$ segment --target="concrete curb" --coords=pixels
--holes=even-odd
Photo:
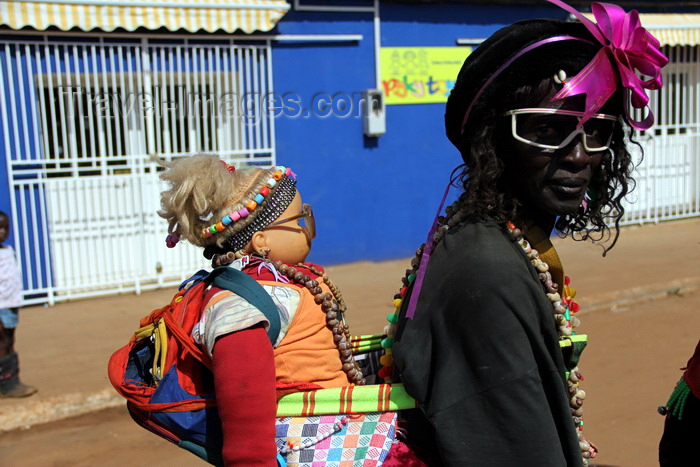
[[[587,313],[610,310],[611,311],[621,311],[635,304],[651,300],[656,300],[666,298],[670,296],[683,294],[692,292],[700,288],[700,276],[696,276],[679,280],[675,280],[664,283],[652,284],[604,294],[599,294],[591,299],[582,300],[582,313]]]
[[[117,406],[123,405],[125,400],[111,388],[106,388],[94,394],[74,393],[43,399],[36,399],[28,398],[16,406],[5,407],[0,415],[0,432],[30,428],[35,425],[56,421]]]
[[[74,393],[42,399],[31,398],[19,400],[17,405],[4,407],[0,417],[0,433],[20,429],[27,429],[37,425],[57,421],[76,416],[124,405],[125,400],[110,387],[92,394],[80,393]],[[700,289],[700,276],[645,286],[599,295],[587,299],[583,305],[582,314],[604,311],[622,312],[635,304],[651,300],[657,300],[692,292]]]

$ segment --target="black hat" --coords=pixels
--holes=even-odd
[[[499,99],[508,94],[503,92],[527,84],[534,84],[562,69],[572,76],[580,71],[595,54],[601,46],[581,23],[544,19],[537,19],[516,22],[495,32],[467,57],[459,73],[446,105],[445,123],[447,136],[461,150],[469,139],[470,127],[481,120],[484,112],[493,106],[493,99]],[[551,42],[536,44],[550,38],[558,38]],[[465,122],[465,116],[469,108],[469,115]],[[530,51],[528,46],[534,46]]]

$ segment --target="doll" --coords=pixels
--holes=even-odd
[[[341,295],[319,266],[305,262],[316,231],[311,205],[304,204],[296,186],[296,175],[286,167],[236,169],[213,155],[200,154],[170,162],[161,162],[167,168],[160,177],[171,185],[161,196],[162,209],[158,214],[169,222],[168,247],[174,247],[181,238],[202,248],[214,267],[234,267],[253,277],[272,298],[280,315],[281,329],[273,346],[267,334],[269,322],[261,312],[242,298],[229,291],[212,288],[207,295],[200,320],[192,332],[193,337],[211,356],[217,402],[224,437],[223,455],[226,465],[276,465],[275,424],[276,402],[283,394],[305,390],[365,384],[365,380],[352,355],[349,342],[349,331],[343,316],[345,306]]]

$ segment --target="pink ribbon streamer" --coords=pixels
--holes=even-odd
[[[406,313],[405,315],[407,319],[413,319],[417,305],[418,300],[427,268],[434,245],[434,236],[438,227],[438,220],[451,188],[455,180],[451,178],[445,190],[437,212],[427,238],[420,261],[419,267],[417,271]]]
[[[650,110],[642,121],[633,120],[629,114],[630,99],[632,107],[640,109],[648,107],[649,99],[644,90],[659,90],[662,86],[661,68],[668,63],[668,59],[659,49],[661,43],[641,25],[638,12],[634,9],[627,14],[620,6],[604,3],[592,3],[592,12],[598,24],[591,21],[573,8],[560,0],[547,0],[567,11],[579,19],[603,47],[590,62],[559,91],[551,100],[557,100],[580,94],[586,94],[585,112],[579,124],[583,124],[592,114],[597,112],[621,85],[628,91],[625,95],[625,112],[630,125],[637,130],[646,130],[652,126],[654,118]],[[638,76],[637,71],[649,77],[646,81]]]
[[[564,40],[575,40],[592,44],[594,43],[581,38],[565,35],[563,36],[554,36],[534,43],[524,48],[511,57],[496,70],[484,83],[472,99],[463,117],[461,128],[461,134],[463,134],[465,130],[466,124],[472,108],[489,85],[498,75],[506,69],[517,59],[528,52],[543,45]]]

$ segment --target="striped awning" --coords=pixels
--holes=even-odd
[[[700,45],[700,14],[640,14],[641,24],[647,29],[664,45],[674,46],[677,45]]]
[[[662,45],[667,45],[671,46],[680,45],[700,45],[700,14],[664,13],[639,13],[641,23],[645,28],[659,40]],[[586,12],[585,16],[592,20],[594,19],[592,14]]]
[[[104,31],[112,31],[119,28],[129,31],[142,27],[152,30],[166,28],[171,31],[185,30],[190,32],[203,31],[211,32],[220,31],[231,33],[238,31],[246,33],[271,30],[291,6],[284,0],[85,0],[20,0],[18,1],[0,1],[0,24],[16,29],[28,27],[38,30],[44,30],[53,26],[65,31],[75,28],[85,31],[99,30]]]

